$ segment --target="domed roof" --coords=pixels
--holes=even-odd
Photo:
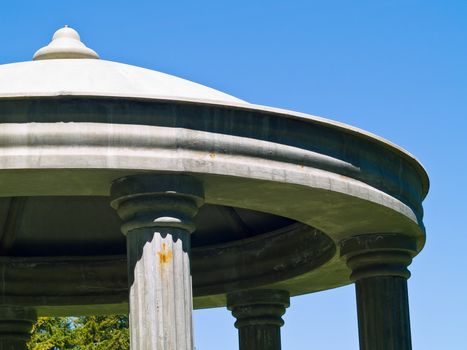
[[[86,47],[80,40],[79,34],[73,29],[67,26],[56,31],[50,44],[36,52],[32,61],[0,65],[0,98],[11,97],[54,96],[64,95],[134,97],[202,102],[237,104],[247,104],[244,101],[214,89],[180,78],[160,72],[129,65],[100,59],[96,52]]]

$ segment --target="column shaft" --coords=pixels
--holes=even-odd
[[[360,350],[411,350],[411,337],[408,300],[407,287],[407,282],[404,277],[390,276],[382,276],[366,278],[356,281],[356,289],[360,346]]]
[[[253,326],[247,326],[239,328],[238,335],[239,333],[239,350],[257,350],[261,349],[276,350],[281,350],[281,343],[280,326],[272,325],[255,325]]]
[[[30,340],[32,327],[37,318],[36,311],[32,308],[13,306],[0,306],[0,350],[28,350],[27,343]]]
[[[132,232],[127,236],[128,259],[128,266],[132,281],[130,285],[129,300],[131,308],[130,315],[131,348],[139,350],[166,349],[192,349],[192,293],[189,254],[190,237],[188,232],[177,229],[166,228],[155,231],[149,230]]]

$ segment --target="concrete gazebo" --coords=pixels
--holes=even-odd
[[[428,191],[428,175],[414,157],[394,144],[361,130],[340,123],[300,113],[255,105],[201,85],[155,71],[99,59],[99,54],[83,45],[76,30],[66,27],[55,32],[52,43],[36,52],[33,61],[0,65],[0,269],[0,349],[26,349],[30,328],[38,315],[53,316],[90,314],[129,313],[132,350],[192,350],[192,308],[227,307],[236,319],[241,350],[280,349],[281,319],[293,296],[355,283],[357,300],[361,350],[411,349],[407,287],[408,265],[425,243],[422,202]]]

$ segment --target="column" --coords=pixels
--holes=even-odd
[[[32,327],[34,323],[37,319],[37,315],[35,310],[31,308],[15,306],[0,306],[0,350],[28,350],[27,343],[30,340]]]
[[[113,182],[111,189],[112,205],[123,220],[122,231],[127,237],[127,249],[129,284],[130,328],[130,342],[132,350],[193,350],[192,329],[192,286],[190,266],[190,235],[195,229],[193,219],[203,202],[204,195],[202,184],[195,178],[185,175],[159,175],[146,174],[126,177]]]
[[[289,305],[289,292],[282,290],[265,290],[249,290],[232,293],[227,296],[227,308],[232,311],[232,315],[236,318],[235,326],[238,330],[239,338],[239,350],[281,350],[281,343],[280,328],[284,323],[281,317]]]
[[[408,298],[407,283],[410,273],[407,268],[417,250],[416,243],[413,238],[398,234],[373,234],[352,237],[341,242],[341,255],[345,257],[348,265],[352,271],[351,279],[355,282],[357,304],[360,350],[411,350],[411,337]]]

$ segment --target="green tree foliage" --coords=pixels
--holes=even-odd
[[[32,337],[28,347],[32,350],[50,350],[71,349],[73,348],[71,343],[73,323],[72,318],[51,318],[43,317],[38,319],[33,328]]]
[[[46,317],[40,318],[34,326],[31,340],[29,343],[29,350],[63,350],[67,349],[80,350],[129,350],[129,344],[128,320],[127,316],[117,315],[112,316],[90,316],[82,317],[52,318]]]

